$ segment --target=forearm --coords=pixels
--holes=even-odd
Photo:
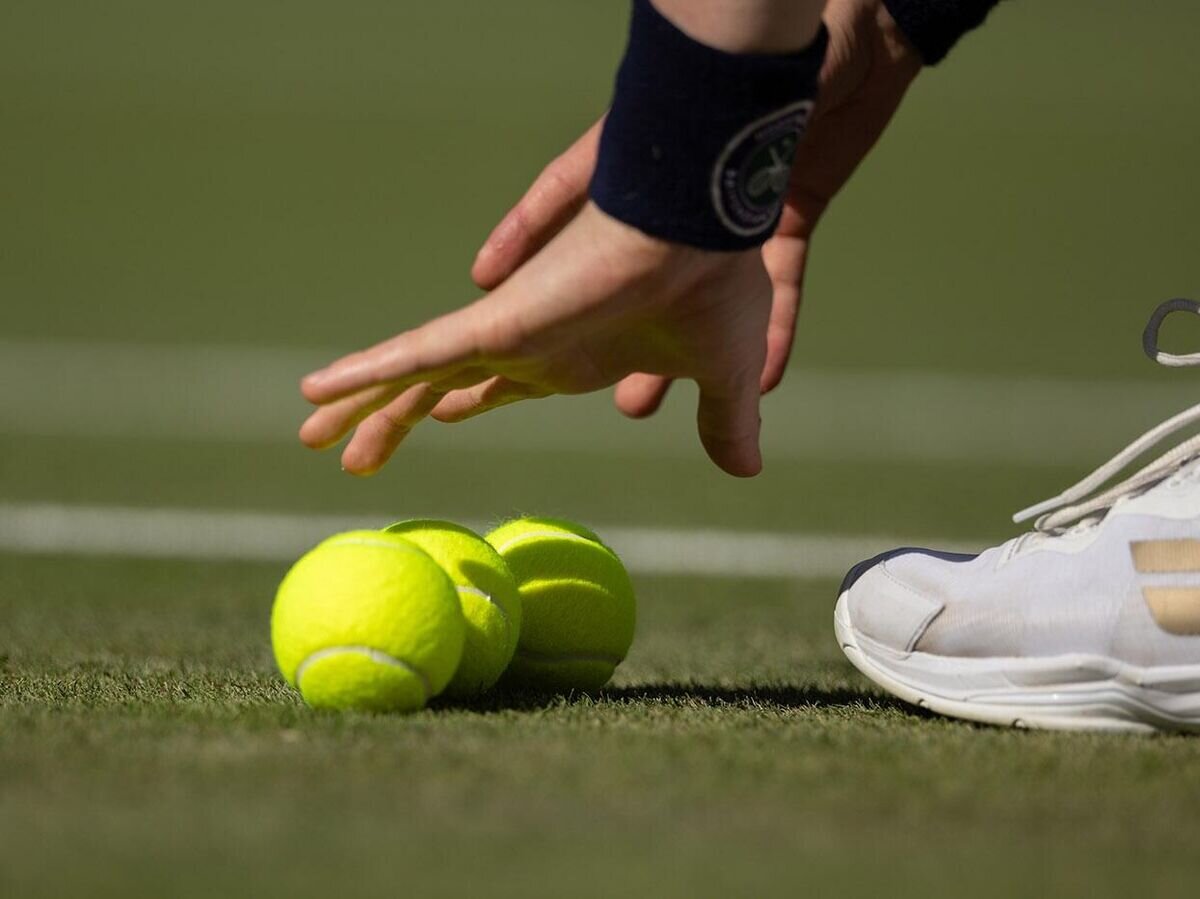
[[[715,48],[733,53],[785,53],[801,49],[811,44],[818,31],[826,0],[653,0],[655,6],[680,29],[696,40]]]

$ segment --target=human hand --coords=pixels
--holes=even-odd
[[[780,383],[790,353],[812,233],[821,214],[884,129],[922,63],[878,0],[831,0],[825,14],[831,38],[816,116],[801,147],[780,226],[761,253],[711,254],[651,238],[604,215],[585,201],[601,126],[598,122],[572,148],[552,163],[489,237],[473,265],[472,276],[489,294],[478,302],[334,364],[304,380],[305,397],[320,406],[300,429],[303,442],[323,449],[357,428],[342,457],[346,471],[367,475],[379,469],[413,427],[427,415],[444,422],[459,421],[509,402],[556,393],[584,393],[617,383],[616,404],[625,414],[638,418],[657,410],[673,378],[693,378],[702,388],[697,427],[708,453],[724,471],[749,476],[760,470],[758,396]]]
[[[771,390],[781,382],[792,347],[811,239],[822,213],[876,142],[921,67],[921,61],[880,0],[828,0],[824,17],[831,38],[821,76],[817,109],[797,157],[783,215],[773,238],[763,246],[763,258],[773,286],[773,302],[767,333],[767,354],[759,383],[763,393]],[[556,234],[583,205],[594,166],[602,119],[545,169],[518,204],[499,223],[480,250],[471,272],[477,284],[487,290],[499,285]],[[615,398],[619,410],[632,417],[643,417],[656,411],[670,383],[663,377],[639,373],[618,385]]]
[[[328,447],[356,429],[342,456],[343,468],[358,475],[378,471],[415,425],[428,415],[443,422],[456,422],[515,401],[548,395],[590,392],[619,383],[628,402],[646,404],[660,383],[676,378],[694,379],[701,388],[697,421],[701,441],[715,463],[731,474],[750,477],[762,468],[758,443],[760,380],[766,352],[765,334],[770,313],[771,285],[758,250],[735,253],[708,252],[652,238],[587,204],[561,231],[491,293],[472,304],[335,363],[303,379],[302,393],[319,407],[301,427],[300,438],[312,448]]]

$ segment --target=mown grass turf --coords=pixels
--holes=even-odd
[[[642,579],[639,641],[611,688],[594,697],[491,696],[467,706],[441,705],[410,717],[322,714],[308,711],[276,676],[269,653],[265,620],[280,567],[0,557],[0,889],[4,895],[327,895],[332,894],[814,895],[1188,895],[1198,871],[1200,748],[1191,738],[1043,734],[980,728],[919,715],[871,690],[843,661],[829,633],[833,584]]]

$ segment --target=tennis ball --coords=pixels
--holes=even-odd
[[[492,546],[471,530],[450,522],[434,520],[411,520],[392,524],[385,532],[399,535],[420,547],[441,565],[456,587],[466,625],[466,638],[461,661],[445,692],[448,696],[464,698],[479,694],[493,686],[512,660],[521,626],[522,606],[516,582],[506,563]]]
[[[465,626],[454,586],[440,566],[420,548],[399,536],[373,531],[354,531],[331,536],[306,554],[288,571],[278,589],[271,617],[272,640],[277,664],[287,682],[298,689],[308,704],[320,708],[350,708],[377,711],[414,711],[443,690],[453,675],[463,652]]]
[[[524,518],[505,523],[485,537],[507,562],[519,585],[523,616],[517,651],[504,678],[518,684],[544,690],[591,690],[603,686],[626,655],[634,637],[636,605],[632,582],[618,557],[593,532],[571,522],[546,518]]]

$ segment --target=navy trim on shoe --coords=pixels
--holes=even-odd
[[[881,553],[871,558],[858,563],[851,568],[845,577],[839,589],[839,595],[844,593],[869,570],[877,565],[897,556],[914,553],[926,555],[946,561],[955,562],[967,562],[977,558],[978,554],[941,551],[915,547],[901,547]]]
[[[1143,333],[1142,341],[1144,354],[1152,361],[1160,361],[1160,352],[1158,344],[1160,329],[1165,319],[1173,312],[1189,312],[1195,314],[1200,314],[1200,302],[1184,298],[1175,298],[1163,302],[1154,310]]]

